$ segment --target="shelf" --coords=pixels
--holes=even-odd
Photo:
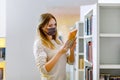
[[[82,55],[83,57],[84,53],[79,53],[75,52],[75,55],[79,54],[77,55]]]
[[[104,3],[100,3],[99,6],[105,7],[109,6],[107,7],[119,7],[120,3],[116,2],[112,3],[114,2],[110,2],[110,0],[109,1],[105,3],[104,1]],[[115,3],[115,4],[114,5],[114,3]]]
[[[4,59],[2,58],[0,58],[0,62],[4,61]]]
[[[100,65],[100,69],[120,69],[120,65]]]
[[[100,37],[118,37],[119,39],[120,35],[120,34],[109,34],[104,33],[100,34]]]
[[[84,69],[75,68],[73,69],[80,72],[84,72]]]
[[[92,35],[85,35],[84,38],[92,38]]]
[[[80,39],[84,39],[84,36],[79,36],[78,38]]]
[[[79,55],[84,55],[84,53],[79,53]]]
[[[86,35],[84,36],[80,36],[77,38],[81,39],[88,38],[92,38],[92,35]]]
[[[85,61],[85,65],[91,67],[92,67],[92,63],[90,61],[86,60]]]
[[[80,69],[77,71],[84,72],[84,69]]]
[[[103,4],[105,3],[99,4],[100,3],[93,5],[81,6],[81,16],[84,17],[80,20],[85,21],[84,24],[84,37],[79,37],[82,38],[83,38],[84,44],[83,48],[84,56],[84,70],[92,68],[93,70],[93,79],[91,80],[99,80],[100,78],[100,74],[110,74],[116,76],[120,74],[120,17],[120,3],[118,4],[109,3]],[[90,40],[91,41],[93,45],[92,48],[92,62],[88,61],[88,54],[87,54],[89,50],[91,51],[87,45],[87,44]],[[87,79],[85,73],[88,71],[85,71],[84,76],[81,80],[83,80]],[[91,22],[90,20],[92,20],[92,24]],[[91,9],[92,7],[93,11]],[[88,12],[87,13],[87,14],[84,13]],[[92,18],[89,17],[92,16]],[[93,35],[88,35],[91,34]],[[82,40],[81,38],[80,40]],[[79,80],[78,78],[77,80]],[[91,30],[93,31],[90,31]],[[98,66],[99,65],[101,66]]]

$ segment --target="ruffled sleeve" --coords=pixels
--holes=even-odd
[[[45,67],[45,65],[47,61],[47,55],[45,51],[44,50],[43,46],[39,40],[35,41],[34,44],[33,51],[34,55],[36,64],[41,73],[44,73],[42,74],[47,75],[48,73]]]

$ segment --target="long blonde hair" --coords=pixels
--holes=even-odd
[[[52,18],[56,21],[56,25],[57,27],[57,23],[56,19],[52,14],[48,13],[43,13],[45,14],[40,15],[40,20],[39,24],[37,28],[37,32],[40,39],[43,45],[51,49],[55,49],[55,48],[54,44],[50,41],[45,33],[42,28],[46,26],[45,25],[49,23],[50,19]],[[53,38],[57,44],[61,44],[58,38],[58,33],[56,30],[56,33],[53,37]]]

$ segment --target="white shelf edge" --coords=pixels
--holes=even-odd
[[[84,72],[84,69],[80,69],[77,71]]]
[[[120,64],[116,65],[100,65],[100,69],[120,69]]]
[[[86,35],[84,36],[80,36],[77,38],[81,39],[88,38],[92,38],[92,35]]]
[[[77,53],[80,55],[84,55],[84,53]]]
[[[85,14],[85,18],[89,16],[91,13],[92,12],[93,14],[93,9],[88,10]]]
[[[116,2],[113,2],[115,3],[108,1],[110,2],[103,2],[105,3],[99,2],[99,4],[97,5],[102,6],[120,6],[120,3]]]
[[[78,38],[80,39],[84,39],[84,36],[79,36]]]
[[[84,71],[84,68],[82,69],[75,67],[74,68],[75,70],[80,71]]]
[[[81,53],[74,52],[77,56],[77,54],[79,55],[83,55],[85,54],[81,52]]]
[[[84,38],[92,38],[92,35],[85,35]]]
[[[100,34],[100,37],[120,37],[120,34],[109,34],[104,33]]]
[[[85,61],[85,65],[91,67],[92,67],[92,63],[90,61],[86,60]]]
[[[3,58],[0,58],[0,62],[5,61]]]

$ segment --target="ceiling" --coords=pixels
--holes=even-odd
[[[72,14],[79,14],[80,8],[81,5],[85,5],[92,4],[97,2],[97,0],[41,0],[41,4],[39,5],[42,5],[46,7],[49,12],[54,12],[56,14],[69,14],[67,13]]]
[[[48,6],[49,7],[72,7],[70,6],[74,7],[77,7],[81,5],[93,4],[94,3],[98,1],[96,0],[41,0],[43,4]]]

